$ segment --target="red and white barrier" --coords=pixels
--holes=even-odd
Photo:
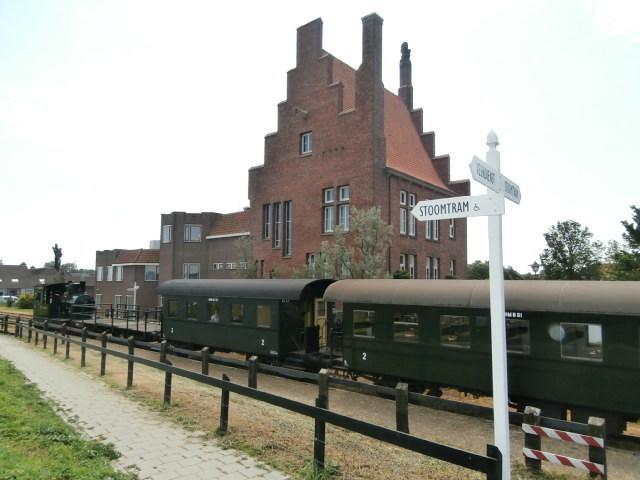
[[[604,439],[597,437],[575,433],[543,427],[526,424],[522,423],[522,430],[526,433],[574,443],[590,447],[604,448]]]
[[[547,461],[551,463],[577,468],[588,472],[605,475],[605,469],[604,465],[588,461],[542,451],[527,448],[523,448],[523,452],[524,456],[533,459]]]

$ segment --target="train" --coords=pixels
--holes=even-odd
[[[33,307],[34,318],[54,319],[59,318],[68,318],[74,320],[90,319],[92,316],[94,300],[91,296],[86,293],[86,286],[84,281],[80,282],[64,282],[41,285],[34,288],[34,309]]]
[[[205,280],[168,280],[157,287],[163,299],[162,336],[171,342],[260,356],[262,361],[307,368],[330,367],[386,385],[407,382],[412,390],[439,396],[445,387],[484,396],[492,394],[489,295],[489,281],[453,280],[349,279],[345,280],[267,279]],[[640,282],[610,282],[523,280],[505,282],[505,313],[508,359],[509,401],[521,411],[526,405],[538,406],[546,416],[565,418],[585,422],[589,416],[605,417],[609,433],[623,433],[627,422],[640,420],[640,332]]]

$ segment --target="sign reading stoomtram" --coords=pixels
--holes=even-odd
[[[503,196],[499,195],[491,195],[452,197],[443,199],[431,200],[427,200],[418,202],[411,212],[420,221],[471,217],[476,216],[499,215],[504,214],[505,209]]]

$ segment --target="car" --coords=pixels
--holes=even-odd
[[[16,302],[18,299],[18,297],[13,295],[0,295],[0,304],[5,304],[9,302],[9,303]]]

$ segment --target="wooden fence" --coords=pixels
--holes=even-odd
[[[16,318],[12,323],[14,327],[12,334],[23,339],[26,331],[27,342],[38,343],[38,337],[42,336],[43,348],[47,348],[48,337],[53,338],[55,354],[59,340],[65,343],[65,357],[69,358],[69,345],[78,345],[81,350],[80,365],[86,367],[86,349],[100,352],[100,374],[105,375],[108,355],[128,361],[127,387],[133,386],[134,364],[144,365],[165,372],[163,400],[166,405],[171,403],[172,376],[177,375],[221,390],[221,402],[219,431],[226,432],[229,424],[228,415],[230,403],[230,392],[276,406],[314,419],[315,426],[314,439],[314,465],[317,470],[324,470],[326,423],[399,447],[485,474],[487,479],[496,480],[501,479],[501,452],[493,445],[487,444],[486,455],[479,454],[416,437],[408,433],[408,410],[406,406],[409,395],[405,384],[391,390],[401,406],[397,415],[398,430],[394,430],[349,417],[329,410],[329,384],[334,381],[324,370],[317,374],[318,384],[318,395],[314,406],[266,392],[257,389],[257,359],[252,357],[249,361],[249,386],[234,383],[225,375],[218,379],[208,375],[209,356],[207,350],[200,352],[202,359],[202,372],[198,373],[173,366],[167,358],[169,347],[165,341],[160,343],[160,361],[151,360],[135,355],[135,344],[133,338],[119,340],[114,343],[126,343],[129,347],[127,353],[107,348],[107,343],[117,339],[108,337],[103,333],[95,336],[100,339],[100,346],[87,342],[88,332],[86,327],[81,330],[81,340],[70,337],[71,328],[64,325],[54,327],[59,333],[49,329],[47,321],[37,326],[33,321]],[[4,316],[2,332],[9,334],[9,316]]]

